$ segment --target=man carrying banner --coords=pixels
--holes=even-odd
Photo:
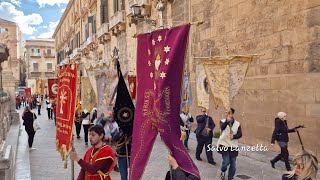
[[[225,178],[225,173],[229,166],[228,176],[228,180],[234,179],[233,178],[236,172],[236,159],[238,155],[238,151],[236,149],[238,146],[238,139],[242,138],[242,133],[240,125],[240,124],[241,123],[234,119],[233,115],[235,111],[232,107],[230,110],[226,112],[226,118],[220,121],[221,135],[217,143],[218,148],[219,146],[219,151],[222,155],[221,177],[222,180],[226,179]]]
[[[92,146],[85,154],[82,160],[75,151],[70,151],[70,159],[75,161],[81,166],[81,170],[78,176],[77,180],[111,180],[109,173],[114,169],[115,163],[115,155],[111,147],[105,144],[104,139],[105,132],[103,128],[99,125],[93,125],[89,130],[89,136],[90,142]]]

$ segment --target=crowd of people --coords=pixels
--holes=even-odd
[[[110,172],[113,170],[120,172],[121,180],[128,180],[128,169],[130,160],[130,156],[132,137],[128,137],[119,127],[113,116],[113,112],[102,113],[98,115],[97,108],[92,108],[90,111],[82,108],[81,101],[77,105],[75,113],[75,119],[76,139],[81,140],[81,130],[83,127],[84,144],[87,148],[90,142],[91,146],[82,159],[74,150],[70,154],[70,159],[75,161],[81,166],[81,170],[78,176],[78,180],[85,179],[89,177],[95,177],[103,179],[111,179]],[[271,140],[272,146],[276,141],[281,150],[280,154],[270,161],[272,167],[275,168],[275,164],[282,159],[285,163],[287,171],[282,178],[284,180],[299,180],[297,179],[311,180],[315,179],[318,169],[318,161],[315,155],[311,151],[305,150],[295,156],[293,171],[290,165],[289,160],[288,144],[289,140],[288,133],[293,132],[303,126],[298,126],[292,129],[288,129],[286,112],[279,112],[275,120],[275,126]],[[231,149],[238,146],[238,141],[242,136],[241,123],[234,118],[235,110],[231,108],[220,121],[218,128],[220,135],[217,144],[222,161],[220,168],[220,178],[223,180],[227,178],[229,180],[234,179],[236,172],[236,162],[239,152]],[[181,140],[188,151],[189,149],[188,142],[193,122],[198,122],[195,131],[197,142],[195,157],[198,161],[202,161],[200,156],[204,148],[209,165],[216,165],[211,151],[206,149],[211,143],[216,125],[206,108],[201,108],[200,114],[194,119],[189,111],[188,107],[183,107],[180,116],[180,125],[181,133],[185,135]],[[35,103],[28,104],[31,106],[26,106],[22,116],[23,124],[28,135],[28,142],[30,150],[34,149],[32,146],[34,137],[36,133],[33,128],[33,121],[37,118],[36,114],[31,111],[34,106],[38,107],[38,115],[42,115],[40,113],[43,97],[34,95]],[[184,180],[196,180],[200,178],[184,172],[172,155],[168,155],[168,162],[173,169],[166,174],[165,179]],[[45,102],[48,116],[48,119],[55,119],[55,111],[56,103],[54,99],[47,98]]]

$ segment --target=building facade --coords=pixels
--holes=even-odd
[[[198,62],[194,57],[260,54],[254,57],[243,85],[234,100],[232,105],[236,110],[236,117],[241,123],[244,134],[241,142],[250,145],[262,144],[275,151],[276,147],[270,146],[275,117],[278,111],[288,112],[289,128],[302,124],[307,126],[301,132],[305,147],[315,152],[320,157],[320,143],[315,135],[320,129],[320,95],[320,73],[319,56],[320,49],[319,22],[320,2],[315,0],[305,1],[271,1],[239,0],[235,1],[201,0],[128,0],[82,0],[78,1],[70,0],[68,5],[53,36],[56,41],[57,58],[59,62],[77,61],[84,76],[89,76],[95,89],[94,72],[99,69],[112,70],[113,50],[115,46],[119,51],[119,60],[122,68],[130,75],[136,75],[136,34],[153,31],[163,25],[167,27],[193,22],[204,21],[200,26],[192,25],[189,38],[189,47],[186,60],[186,70],[190,75],[193,98],[200,93],[201,89],[205,89],[209,100],[209,112],[214,118],[217,125],[224,116],[225,109],[221,108],[215,109],[212,96],[205,83],[198,82],[205,73],[197,70]],[[297,135],[293,133],[290,137],[290,144],[289,149],[292,154],[298,152],[301,148]],[[195,98],[190,109],[195,116],[199,113],[199,100]],[[133,7],[138,7],[138,12],[134,11]]]
[[[24,61],[24,52],[23,48],[24,46],[24,42],[22,34],[19,28],[16,23],[2,19],[0,17],[0,31],[7,31],[9,35],[10,43],[8,46],[10,46],[10,58],[9,62],[8,62],[13,74],[14,79],[18,81],[18,85],[22,83],[21,82],[23,78],[23,74],[22,69]]]
[[[44,94],[48,93],[47,90],[47,80],[51,78],[56,78],[56,60],[55,55],[56,53],[55,48],[55,44],[54,39],[31,39],[26,41],[26,46],[25,44],[26,51],[26,55],[27,69],[26,73],[27,79],[27,86],[31,88],[31,94]]]
[[[17,144],[19,136],[20,122],[19,115],[15,109],[15,93],[17,85],[17,81],[13,76],[15,68],[11,68],[11,64],[13,64],[16,62],[10,62],[15,60],[17,49],[17,39],[16,34],[17,26],[12,22],[0,19],[0,147],[1,145],[0,152],[1,155],[0,160],[0,179],[8,180],[11,179],[15,179],[15,161],[17,149]],[[10,59],[12,55],[13,59]]]

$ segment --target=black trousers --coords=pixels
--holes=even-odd
[[[280,146],[281,150],[280,154],[278,154],[272,161],[271,159],[272,163],[276,163],[277,162],[283,158],[285,165],[287,170],[290,171],[291,169],[290,164],[288,159],[289,157],[288,146]]]
[[[37,105],[38,109],[38,115],[41,115],[41,105]]]
[[[90,127],[90,124],[86,125],[83,125],[84,133],[85,142],[87,145],[88,141],[88,131]]]
[[[28,142],[29,148],[31,148],[33,144],[35,133],[35,131],[26,131],[28,135]]]
[[[51,108],[47,108],[48,119],[52,119],[52,113]]]
[[[203,146],[205,146],[205,150],[208,162],[214,162],[213,155],[212,157],[212,152],[211,150],[207,151],[208,150],[207,148],[209,144],[212,144],[212,137],[206,137],[199,135],[201,136],[197,137],[197,141],[196,154],[196,158],[200,158],[200,156],[203,150]]]
[[[76,132],[78,139],[80,136],[81,126],[81,122],[76,122],[75,120]]]

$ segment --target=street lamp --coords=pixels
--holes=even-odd
[[[134,17],[141,16],[141,13],[140,6],[136,5],[132,5],[134,6],[131,6],[131,10],[132,14]]]

